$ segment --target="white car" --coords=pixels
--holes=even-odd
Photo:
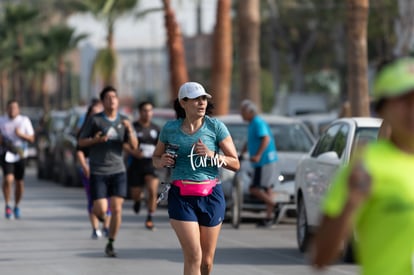
[[[309,242],[310,238],[320,221],[320,206],[321,200],[329,186],[334,175],[341,166],[346,165],[349,161],[354,149],[369,142],[377,139],[378,131],[383,120],[376,118],[372,118],[353,117],[334,120],[325,130],[318,139],[309,154],[301,160],[297,167],[295,182],[295,189],[297,209],[297,218],[296,231],[298,247],[301,252],[305,251]]]
[[[279,207],[275,211],[276,223],[286,210],[291,209],[296,210],[294,199],[294,179],[297,163],[310,149],[314,142],[313,136],[305,125],[300,120],[280,116],[260,114],[260,116],[268,123],[274,135],[279,158],[278,163],[280,174],[279,178],[275,179],[273,188],[276,193],[276,201]],[[241,221],[241,214],[243,210],[258,212],[266,210],[265,204],[249,194],[249,189],[253,172],[253,168],[247,155],[241,157],[241,167],[237,173],[224,169],[220,170],[223,190],[226,198],[229,217],[234,228],[238,228]],[[229,115],[217,117],[219,120],[223,121],[229,130],[239,154],[247,141],[247,136],[248,124],[242,120],[241,115]]]

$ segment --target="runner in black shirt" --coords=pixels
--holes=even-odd
[[[151,230],[154,229],[153,219],[152,216],[156,209],[157,205],[156,203],[159,181],[152,163],[152,155],[158,140],[160,129],[157,125],[152,122],[153,110],[153,104],[145,100],[138,105],[139,119],[135,122],[133,124],[139,142],[139,146],[137,150],[126,149],[129,154],[128,179],[132,199],[134,202],[133,211],[138,214],[140,210],[143,188],[146,188],[148,193],[147,204],[148,214],[145,224],[146,228]]]

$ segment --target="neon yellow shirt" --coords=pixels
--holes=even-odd
[[[361,156],[366,169],[371,176],[372,180],[371,194],[358,210],[354,218],[354,227],[356,238],[356,257],[361,265],[362,275],[401,275],[414,274],[414,155],[406,154],[394,146],[391,142],[383,140],[367,146]],[[348,194],[347,180],[350,170],[348,166],[340,170],[333,182],[322,203],[322,212],[329,217],[338,216],[342,210]]]

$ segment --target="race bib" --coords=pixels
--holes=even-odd
[[[142,153],[145,158],[151,158],[153,155],[153,153],[155,149],[155,145],[149,144],[141,144],[140,147]]]

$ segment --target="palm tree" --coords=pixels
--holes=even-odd
[[[238,43],[240,50],[240,63],[241,95],[243,99],[250,99],[255,103],[260,111],[261,107],[260,78],[260,57],[259,53],[260,35],[260,0],[246,0],[242,1],[238,1],[238,25],[239,39]]]
[[[217,5],[216,25],[214,29],[212,72],[212,79],[211,92],[215,101],[215,113],[218,115],[223,115],[228,113],[231,87],[232,59],[232,53],[233,49],[232,44],[232,33],[231,10],[231,0],[218,0]]]
[[[369,0],[347,0],[347,62],[348,74],[347,79],[348,93],[348,97],[351,104],[351,115],[356,116],[369,116],[368,76],[367,36],[367,30],[369,6]]]
[[[94,78],[98,76],[102,79],[103,85],[114,84],[116,80],[115,74],[116,70],[117,60],[114,43],[115,22],[122,16],[133,10],[137,4],[138,0],[125,0],[121,1],[111,0],[87,0],[77,2],[80,10],[91,12],[98,20],[104,21],[107,32],[107,36],[106,38],[107,44],[106,48],[100,50],[97,55],[93,67],[93,71],[92,75]]]
[[[75,30],[72,28],[65,25],[57,25],[50,28],[46,34],[41,37],[45,46],[46,44],[49,51],[49,56],[52,57],[56,67],[57,73],[57,106],[59,109],[63,109],[63,96],[65,91],[67,91],[67,86],[65,82],[65,75],[66,71],[65,60],[65,55],[76,47],[79,42],[87,36],[83,34],[77,35],[74,34]]]
[[[1,112],[4,112],[3,108],[8,97],[9,91],[9,79],[10,69],[13,63],[13,55],[14,51],[12,46],[13,44],[7,33],[4,22],[1,22],[0,25],[0,104]]]
[[[188,73],[186,64],[185,59],[185,54],[183,41],[181,31],[176,21],[174,11],[172,10],[170,0],[163,0],[163,4],[165,17],[165,24],[167,32],[167,46],[169,54],[170,79],[171,87],[171,95],[170,97],[172,100],[176,98],[180,86],[184,83],[188,81]]]
[[[26,5],[6,5],[4,13],[4,26],[6,30],[6,36],[10,43],[10,50],[12,50],[11,56],[13,57],[11,67],[11,87],[12,93],[17,100],[21,101],[27,97],[22,97],[24,86],[22,67],[22,52],[25,46],[25,35],[29,29],[33,26],[34,22],[38,17],[40,12]],[[23,105],[26,102],[22,101]]]

